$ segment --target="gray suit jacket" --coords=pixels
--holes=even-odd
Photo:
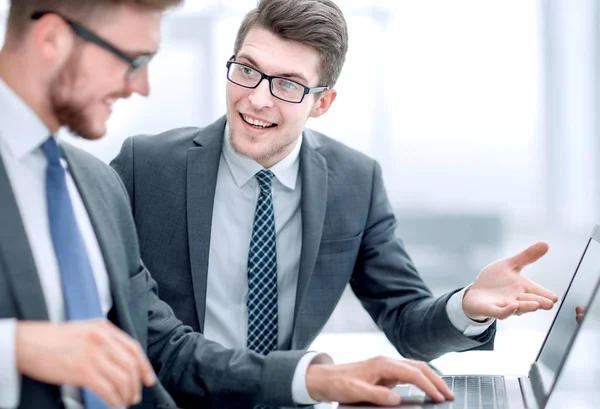
[[[291,382],[296,365],[303,353],[275,353],[266,358],[245,350],[228,350],[196,333],[176,319],[170,307],[158,298],[156,284],[141,261],[136,233],[127,194],[114,170],[87,153],[65,144],[63,149],[73,177],[87,209],[99,243],[111,284],[113,307],[108,318],[119,327],[138,340],[148,355],[161,381],[156,387],[144,389],[142,408],[168,408],[176,406],[165,388],[173,395],[185,398],[190,406],[235,407],[249,407],[256,403],[267,402],[276,405],[292,405]],[[49,320],[42,289],[19,211],[1,159],[0,161],[0,318],[15,318],[19,320]],[[23,377],[20,408],[58,408],[62,407],[59,388]]]
[[[494,326],[474,339],[463,336],[449,321],[444,307],[451,294],[435,299],[424,284],[395,233],[396,223],[382,183],[380,168],[374,160],[319,133],[305,129],[300,155],[300,169],[302,181],[302,246],[292,339],[288,349],[304,349],[311,343],[327,321],[348,282],[368,312],[403,356],[429,360],[449,351],[493,348]],[[175,129],[156,136],[141,136],[127,139],[112,165],[121,177],[129,193],[139,237],[142,256],[157,282],[163,299],[171,305],[179,319],[199,331],[203,330],[211,223],[215,189],[226,121],[224,117],[204,129],[192,128]]]

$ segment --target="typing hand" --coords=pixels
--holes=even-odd
[[[112,407],[133,405],[140,402],[142,383],[148,387],[155,383],[154,372],[145,354],[137,341],[106,320],[93,320],[95,321],[55,323],[27,321],[18,321],[16,332],[16,359],[18,372],[41,382],[58,385],[66,384],[81,387],[88,387]]]
[[[537,261],[548,251],[548,245],[540,241],[512,257],[497,261],[489,265],[482,270],[471,287],[465,292],[462,304],[465,314],[473,320],[483,320],[489,318],[504,319],[513,314],[522,314],[540,309],[550,310],[558,300],[557,296],[545,288],[520,275],[521,270],[526,266]]]
[[[401,403],[400,395],[390,389],[400,383],[410,383],[416,385],[436,402],[440,402],[455,398],[446,384],[426,363],[412,360],[398,360],[380,357],[350,364],[336,365],[325,365],[315,364],[308,367],[306,378],[307,389],[311,397],[318,401],[328,402],[333,401],[348,404],[364,402],[384,406],[395,406]]]

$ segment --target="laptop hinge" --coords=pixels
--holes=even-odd
[[[526,377],[519,377],[519,382],[521,391],[525,405],[527,409],[540,409],[539,404],[538,406],[537,400],[532,387],[530,378]]]

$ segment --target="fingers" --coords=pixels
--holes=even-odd
[[[433,387],[430,392],[423,388],[419,385],[415,383],[416,386],[418,386],[433,399],[438,402],[442,402],[446,399],[454,400],[454,395],[444,380],[428,365],[424,362],[411,360],[406,360],[405,363],[412,366],[417,368],[426,378]],[[437,394],[441,400],[436,400],[434,394]]]
[[[517,296],[517,300],[510,303],[503,307],[497,305],[489,304],[480,306],[480,312],[482,316],[503,320],[515,314],[521,315],[527,313],[539,310],[540,308],[548,310],[552,308],[554,304],[552,301],[534,294],[524,293]]]
[[[526,283],[525,285],[527,293],[535,294],[545,298],[555,303],[558,301],[558,296],[551,291],[540,285],[526,278]]]
[[[424,392],[433,400],[436,402],[442,402],[446,400],[443,395],[429,378],[425,374],[423,369],[411,364],[407,362],[399,362],[399,365],[405,366],[398,372],[399,380],[406,383],[410,383],[420,388]]]
[[[523,293],[517,297],[518,302],[524,301],[528,301],[537,302],[540,308],[546,310],[550,310],[554,306],[554,302],[547,298],[537,295],[538,294]]]
[[[309,365],[306,375],[306,384],[309,394],[313,399],[323,401],[333,401],[349,404],[353,403],[366,402],[384,406],[391,406],[400,404],[400,396],[389,388],[401,383],[409,383],[418,387],[436,402],[441,402],[455,397],[446,384],[428,365],[422,362],[407,360],[396,360],[382,357],[379,357],[351,364],[339,365]]]
[[[395,392],[385,386],[373,385],[363,381],[357,381],[352,386],[352,397],[349,397],[349,401],[339,403],[351,403],[368,402],[380,406],[398,406],[401,402],[401,397]]]
[[[146,355],[137,341],[116,327],[114,327],[115,331],[113,333],[115,337],[127,351],[129,356],[133,358],[133,364],[131,370],[141,378],[145,386],[153,386],[156,382],[156,376],[152,367]]]
[[[446,399],[453,399],[453,395],[446,384],[426,363],[417,361],[407,360],[399,361],[381,357],[373,359],[377,366],[378,374],[388,385],[390,380],[396,383],[409,383],[418,387],[436,402],[442,402]],[[382,383],[380,379],[379,383]]]
[[[90,377],[86,382],[89,386],[86,387],[94,392],[94,393],[111,407],[119,407],[127,405],[126,401],[119,398],[120,394],[119,393],[112,382],[108,380],[104,377],[97,373],[93,373]]]
[[[424,362],[409,360],[397,360],[379,357],[355,364],[353,373],[349,373],[351,378],[344,384],[348,385],[348,390],[342,395],[351,401],[345,403],[368,402],[384,406],[397,405],[401,402],[399,396],[384,385],[394,386],[399,383],[409,383],[418,387],[435,402],[443,402],[447,399],[453,399],[454,396],[444,381]]]
[[[576,319],[577,323],[581,324],[585,315],[587,308],[588,307],[582,306],[576,306],[575,310],[576,312]]]
[[[81,379],[86,387],[87,386],[106,402],[113,407],[124,406],[139,403],[135,390],[134,381],[133,383],[129,374],[116,364],[110,358],[97,356],[94,358],[97,362],[97,371],[90,371],[88,376]]]
[[[505,307],[500,307],[494,306],[489,309],[490,312],[488,316],[494,318],[502,320],[507,318],[513,315],[520,315],[529,312],[536,311],[541,306],[535,301],[517,301],[519,302],[514,302]]]
[[[519,306],[516,312],[514,313],[521,315],[526,313],[531,312],[537,311],[540,307],[539,303],[535,301],[519,301]]]
[[[549,248],[548,244],[544,242],[538,242],[519,253],[509,259],[509,261],[517,271],[519,271],[526,266],[535,262],[541,258],[542,256],[546,254]]]
[[[56,323],[18,321],[15,344],[17,369],[22,374],[39,381],[55,385],[68,384],[89,389],[112,406],[128,406],[139,403],[141,397],[142,379],[150,385],[154,380],[154,373],[138,342],[104,319],[95,321]]]
[[[484,313],[484,315],[488,317],[502,320],[507,318],[511,316],[519,311],[519,302],[513,302],[504,307],[500,307],[495,305],[486,306]]]
[[[139,403],[141,399],[141,383],[140,379],[142,375],[139,368],[132,343],[136,343],[114,325],[106,321],[90,322],[91,327],[87,334],[86,343],[83,350],[84,354],[79,357],[78,367],[79,371],[83,376],[77,381],[82,383],[78,386],[88,386],[104,399],[118,399],[119,406],[126,406]],[[116,392],[116,396],[107,397],[104,391],[108,388],[101,386],[106,382],[112,385],[112,393]]]
[[[139,403],[141,399],[141,377],[135,357],[130,352],[124,345],[119,344],[109,349],[108,354],[110,368],[108,364],[101,368],[108,378],[115,382],[125,402]],[[115,334],[111,334],[113,338],[112,342],[117,343],[121,342]],[[107,372],[112,369],[111,374]]]

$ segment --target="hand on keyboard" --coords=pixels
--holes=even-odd
[[[416,385],[436,402],[443,402],[447,399],[452,400],[454,396],[446,384],[426,363],[412,360],[398,360],[380,357],[350,364],[338,365],[309,365],[306,376],[306,383],[309,394],[314,399],[320,401],[335,401],[348,404],[365,402],[383,406],[396,406],[403,400],[392,388],[399,383],[408,383]]]

